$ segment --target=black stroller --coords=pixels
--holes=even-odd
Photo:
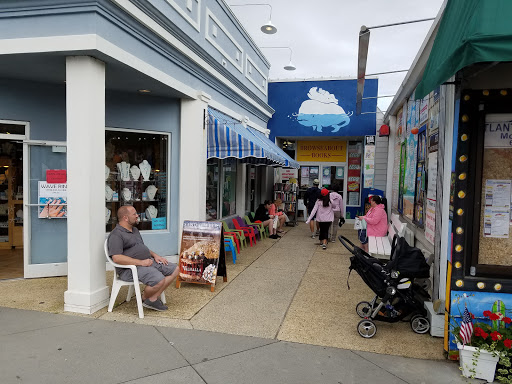
[[[414,278],[428,278],[430,268],[419,248],[410,247],[404,238],[395,236],[392,247],[391,258],[387,263],[373,257],[368,254],[345,237],[339,235],[339,241],[352,253],[349,277],[352,270],[356,271],[376,295],[371,302],[363,301],[357,304],[356,309],[357,314],[362,318],[357,327],[358,333],[365,338],[371,338],[376,334],[377,328],[374,320],[389,322],[397,322],[408,318],[413,331],[420,334],[427,333],[431,328],[423,302],[430,298],[427,292],[419,285],[414,283]]]

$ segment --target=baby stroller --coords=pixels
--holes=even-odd
[[[339,241],[352,253],[349,277],[352,270],[356,271],[367,285],[376,295],[371,302],[363,301],[357,304],[356,309],[357,314],[362,318],[357,327],[358,333],[364,338],[372,338],[378,330],[374,321],[397,322],[408,317],[413,331],[420,334],[428,333],[430,325],[423,302],[430,298],[427,292],[419,285],[414,283],[414,278],[428,278],[430,268],[420,250],[409,246],[404,238],[395,236],[392,247],[391,258],[387,263],[372,257],[345,237],[339,235]]]

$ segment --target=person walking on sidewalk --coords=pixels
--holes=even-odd
[[[314,179],[313,183],[313,187],[307,188],[309,189],[305,192],[304,199],[304,203],[307,208],[308,215],[311,216],[311,213],[317,201],[320,196],[319,181],[318,179]],[[310,222],[311,238],[315,239],[315,216],[313,216]],[[319,228],[317,223],[317,233]]]
[[[387,215],[384,204],[383,205],[380,196],[374,195],[370,199],[370,208],[365,216],[355,216],[358,218],[367,222],[366,229],[359,230],[359,239],[362,245],[362,249],[368,253],[368,236],[383,237],[387,235]]]
[[[332,188],[333,189],[330,193],[330,199],[333,206],[334,219],[330,228],[330,234],[331,242],[335,243],[338,228],[338,224],[341,218],[344,207],[343,197],[335,191],[339,190],[339,185],[333,185]]]
[[[138,230],[135,226],[139,223],[139,216],[133,206],[121,206],[117,212],[117,216],[119,224],[112,230],[108,238],[108,244],[109,255],[115,263],[123,265],[136,265],[139,281],[146,286],[142,295],[143,305],[144,307],[158,311],[164,311],[168,309],[159,298],[162,292],[171,284],[178,274],[179,270],[176,264],[170,263],[164,258],[151,251],[144,243],[142,238]],[[126,281],[133,281],[132,273],[130,269],[123,269],[119,268],[116,272],[121,280]]]
[[[313,208],[309,217],[306,223],[309,223],[316,214],[316,220],[320,227],[320,231],[319,238],[322,244],[322,248],[325,250],[327,247],[327,243],[329,236],[329,228],[332,223],[334,218],[333,205],[330,199],[330,194],[327,189],[323,188],[317,201]]]

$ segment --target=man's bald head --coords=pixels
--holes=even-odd
[[[124,216],[129,216],[132,212],[132,210],[135,210],[133,206],[125,205],[127,206],[122,206],[118,209],[117,214],[118,221],[120,222],[122,221]]]

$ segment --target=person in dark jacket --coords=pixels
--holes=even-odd
[[[255,212],[254,219],[256,221],[261,221],[264,226],[269,228],[269,238],[277,239],[281,237],[277,235],[276,230],[273,225],[273,218],[268,214],[268,210],[270,206],[270,201],[266,200],[264,204],[259,205]]]
[[[319,186],[319,179],[314,179],[313,183],[313,187],[307,188],[309,189],[305,192],[304,199],[304,203],[307,209],[309,217],[317,201],[321,196]],[[313,216],[309,222],[311,233],[311,238],[315,239],[315,216]],[[319,232],[319,227],[318,222],[316,226],[317,228],[317,232]]]

